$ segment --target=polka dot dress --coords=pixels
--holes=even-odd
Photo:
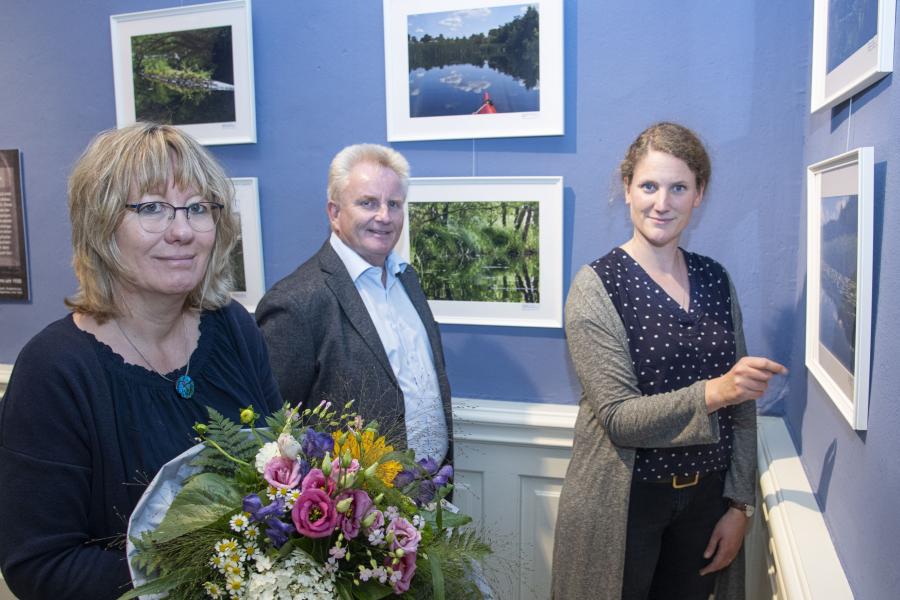
[[[700,380],[710,379],[726,373],[736,361],[729,282],[724,268],[712,259],[682,250],[688,269],[690,288],[689,310],[685,310],[660,287],[634,259],[619,247],[591,264],[604,286],[625,326],[634,370],[643,396],[675,391]],[[688,446],[673,448],[639,448],[636,453],[634,477],[642,481],[666,480],[675,475],[690,476],[698,472],[702,475],[727,468],[732,451],[733,431],[731,406],[719,410],[720,440],[718,444]]]

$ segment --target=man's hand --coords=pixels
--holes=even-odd
[[[731,564],[740,549],[746,531],[748,519],[740,510],[730,507],[718,522],[712,534],[704,554],[704,558],[713,560],[699,572],[701,576],[721,570]]]

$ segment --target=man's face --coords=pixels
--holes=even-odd
[[[360,162],[351,169],[348,183],[337,203],[328,201],[327,210],[332,229],[345,244],[374,266],[383,266],[387,257],[399,240],[404,220],[403,208],[405,197],[400,179],[394,171],[387,167],[371,162]]]

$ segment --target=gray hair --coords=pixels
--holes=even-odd
[[[327,194],[328,201],[340,205],[340,197],[349,183],[350,172],[357,164],[369,162],[391,169],[399,177],[404,196],[408,188],[410,169],[408,161],[397,151],[385,146],[374,144],[355,144],[344,148],[335,155],[329,167]]]

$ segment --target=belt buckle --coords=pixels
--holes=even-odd
[[[675,489],[680,489],[690,487],[698,484],[699,480],[699,472],[695,472],[692,480],[688,480],[686,483],[679,483],[679,476],[677,475],[672,477],[672,487]]]

